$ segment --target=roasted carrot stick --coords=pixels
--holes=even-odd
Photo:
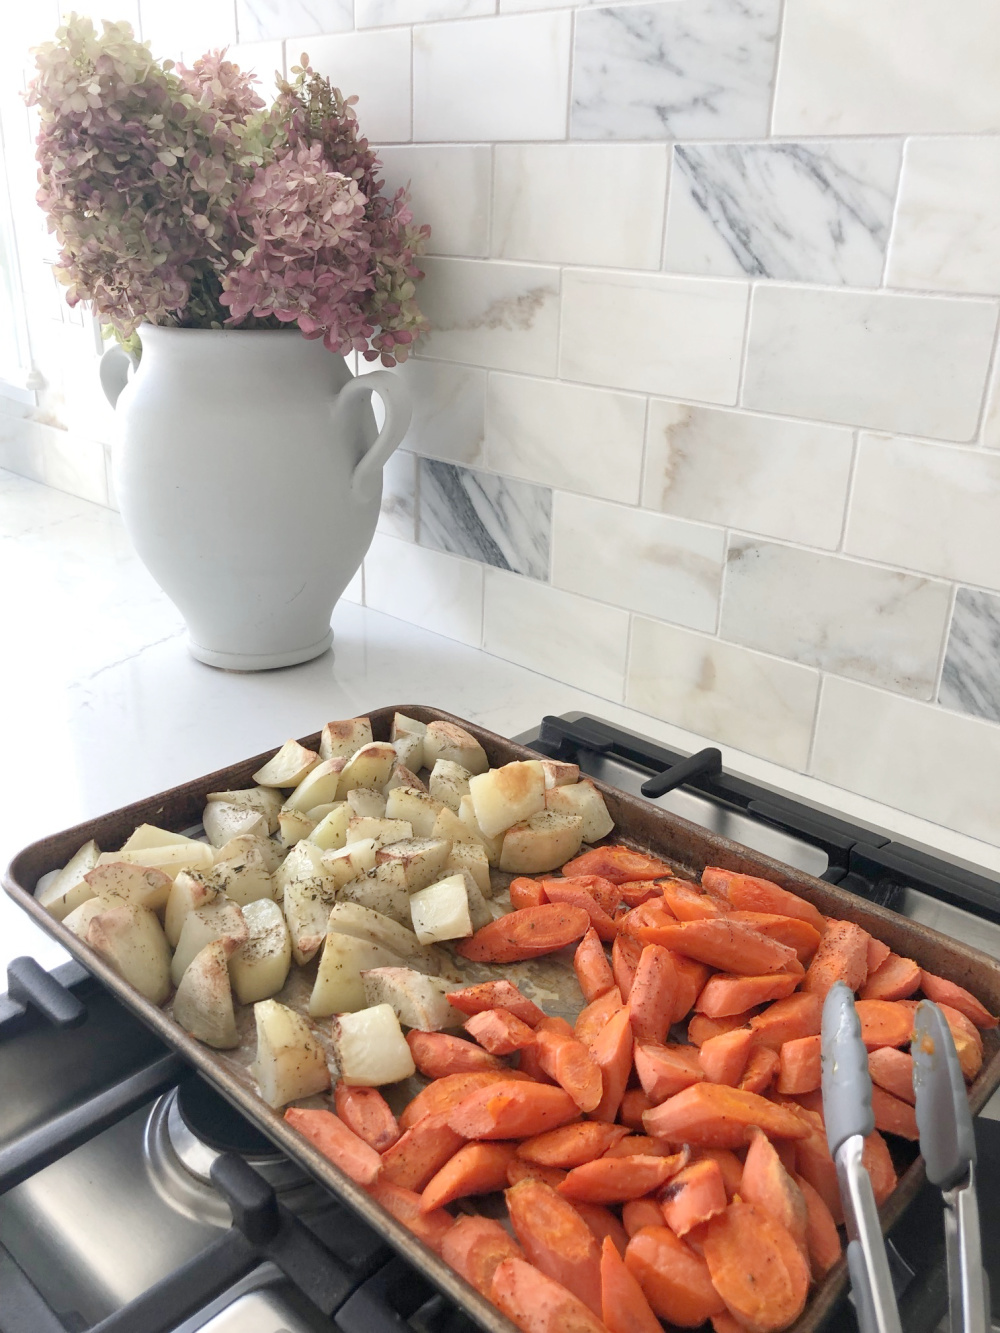
[[[625,1258],[626,1267],[639,1282],[654,1312],[672,1325],[688,1328],[696,1328],[724,1308],[724,1303],[714,1287],[705,1261],[689,1246],[664,1225],[645,1227],[636,1232],[629,1241]]]
[[[619,1116],[621,1123],[641,1134],[645,1133],[642,1117],[645,1111],[652,1109],[653,1103],[641,1088],[639,1089],[630,1089],[624,1093],[621,1100]]]
[[[547,1030],[540,1026],[536,1031],[535,1047],[541,1066],[573,1099],[581,1111],[593,1112],[602,1100],[603,1090],[601,1071],[587,1047],[573,1037]]]
[[[807,1210],[806,1240],[810,1264],[814,1278],[817,1282],[839,1261],[842,1250],[840,1238],[834,1219],[819,1193],[801,1175],[796,1175],[795,1180],[802,1194]]]
[[[641,930],[648,927],[655,927],[677,923],[677,919],[661,893],[656,897],[648,900],[629,910],[618,918],[618,924],[622,933],[639,940]]]
[[[785,1329],[794,1322],[805,1306],[810,1280],[808,1263],[788,1230],[762,1209],[750,1202],[734,1201],[725,1212],[707,1222],[703,1235],[704,1256],[714,1285],[731,1313],[742,1323],[762,1333]]]
[[[732,1199],[740,1190],[742,1180],[743,1164],[733,1151],[726,1149],[699,1147],[693,1151],[693,1160],[713,1160],[719,1166],[723,1179],[728,1199]]]
[[[987,1010],[969,991],[957,984],[927,971],[921,970],[921,989],[926,997],[936,1003],[946,1005],[963,1014],[978,1028],[990,1029],[998,1026],[998,1019]]]
[[[657,945],[646,945],[641,953],[629,997],[629,1008],[632,1031],[637,1041],[664,1042],[670,1026],[677,986],[677,975],[670,952]]]
[[[612,1123],[616,1118],[624,1096],[632,1068],[633,1050],[633,1040],[628,1006],[614,1013],[608,1021],[603,1031],[595,1037],[589,1049],[590,1056],[600,1072],[602,1087],[601,1098],[592,1111],[593,1119]]]
[[[765,1046],[778,1050],[787,1041],[819,1034],[820,1030],[823,1002],[818,994],[798,993],[772,1004],[762,1012],[749,1020],[755,1046]]]
[[[658,1195],[665,1220],[672,1231],[679,1237],[684,1237],[689,1231],[725,1209],[728,1201],[725,1184],[719,1164],[712,1159],[703,1159],[691,1163],[678,1172],[663,1188]]]
[[[703,1146],[736,1148],[743,1146],[747,1129],[756,1125],[775,1137],[797,1139],[806,1137],[809,1131],[801,1116],[756,1094],[711,1083],[697,1083],[642,1115],[646,1132],[656,1137]]]
[[[777,1092],[787,1095],[795,1095],[814,1091],[821,1086],[821,1038],[817,1035],[802,1038],[782,1044],[779,1054],[780,1061],[777,1079]]]
[[[622,1210],[622,1218],[623,1224],[629,1239],[645,1227],[661,1227],[663,1223],[663,1216],[661,1206],[653,1195],[643,1198],[631,1201],[625,1203]]]
[[[603,1158],[627,1157],[636,1155],[651,1156],[669,1156],[674,1152],[674,1148],[667,1141],[655,1139],[647,1135],[639,1134],[630,1134],[613,1145],[603,1154]]]
[[[600,1311],[599,1247],[589,1228],[569,1202],[556,1191],[541,1182],[526,1180],[507,1190],[505,1197],[512,1227],[529,1260],[548,1276],[560,1282],[579,1296],[595,1313]]]
[[[877,1131],[892,1133],[904,1138],[916,1141],[919,1137],[914,1107],[879,1086],[872,1086],[872,1103]]]
[[[335,1107],[338,1115],[351,1130],[378,1152],[383,1152],[398,1140],[401,1130],[390,1108],[376,1088],[350,1087],[339,1081],[334,1090]]]
[[[572,1169],[559,1187],[559,1193],[570,1200],[604,1204],[618,1204],[641,1197],[656,1190],[680,1170],[686,1159],[683,1152],[664,1157],[631,1156],[624,1158],[599,1158]]]
[[[662,1325],[652,1310],[638,1281],[625,1265],[622,1255],[609,1235],[603,1241],[601,1257],[601,1279],[603,1320],[610,1333],[662,1333]]]
[[[869,936],[867,956],[867,970],[870,977],[886,961],[891,951],[888,946],[873,936]]]
[[[580,1110],[569,1094],[559,1087],[525,1081],[510,1080],[474,1090],[448,1113],[448,1124],[465,1139],[510,1139],[531,1137],[577,1118]]]
[[[502,1070],[504,1066],[501,1061],[473,1042],[441,1032],[424,1032],[413,1029],[407,1033],[406,1039],[418,1070],[427,1077],[435,1079],[453,1074],[489,1070]]]
[[[588,874],[598,875],[617,884],[643,880],[653,880],[663,877],[672,877],[673,873],[669,865],[651,856],[633,851],[623,846],[618,845],[595,848],[575,858],[561,868],[565,876]]]
[[[732,1316],[726,1309],[719,1313],[712,1316],[711,1322],[713,1333],[746,1333],[746,1326]]]
[[[607,1207],[574,1200],[573,1206],[586,1223],[598,1244],[603,1245],[605,1238],[609,1239],[619,1254],[623,1256],[629,1237],[620,1220]]]
[[[844,1217],[835,1163],[830,1153],[821,1117],[802,1110],[803,1122],[807,1129],[806,1137],[795,1142],[797,1172],[816,1190],[838,1225],[843,1223]]]
[[[807,1231],[808,1227],[808,1211],[802,1192],[782,1163],[778,1153],[763,1132],[755,1129],[751,1131],[750,1145],[746,1156],[741,1183],[741,1197],[747,1202],[757,1205],[786,1228],[808,1261]]]
[[[544,880],[544,891],[549,902],[577,907],[586,912],[590,919],[589,927],[596,932],[600,939],[608,943],[613,942],[619,932],[619,925],[604,909],[591,892],[582,886],[579,881],[586,876],[562,880],[552,879]]]
[[[535,1044],[534,1030],[507,1009],[498,1008],[483,1011],[470,1017],[465,1024],[466,1031],[485,1049],[493,1055],[507,1055]]]
[[[556,1189],[566,1175],[566,1170],[553,1167],[549,1167],[526,1161],[515,1156],[509,1164],[507,1174],[507,1184],[512,1186],[525,1179],[538,1180]]]
[[[762,1003],[787,997],[792,994],[801,979],[801,974],[781,971],[761,976],[742,976],[717,973],[709,979],[696,1001],[695,1010],[711,1017],[725,1017],[741,1013]]]
[[[589,893],[592,897],[609,916],[613,915],[620,907],[623,901],[619,887],[616,883],[605,877],[594,874],[578,874],[566,877],[551,879],[547,877],[541,881],[546,889],[550,882],[556,885],[571,885],[576,888],[582,889]]]
[[[966,1015],[944,1003],[937,1002],[950,1028],[961,1068],[966,1081],[972,1082],[981,1067],[983,1056],[982,1039],[978,1030],[971,1022]]]
[[[684,1045],[636,1042],[633,1055],[636,1071],[643,1089],[655,1105],[705,1078],[698,1056],[698,1048]]]
[[[469,1015],[495,1008],[505,1008],[533,1028],[545,1017],[544,1012],[533,1002],[522,994],[514,984],[504,978],[468,986],[449,993],[446,998],[451,1005],[463,1013]]]
[[[799,960],[805,966],[809,964],[817,949],[821,938],[820,931],[808,922],[793,917],[757,912],[735,910],[730,913],[731,920],[740,922],[768,938],[794,949]]]
[[[617,886],[623,903],[629,908],[636,907],[647,901],[660,898],[664,879],[656,880],[640,880],[623,882]]]
[[[509,893],[512,909],[518,910],[543,904],[548,901],[542,882],[525,877],[518,877],[511,881],[509,888]]]
[[[463,1215],[457,1219],[444,1236],[441,1246],[441,1257],[464,1278],[485,1296],[490,1297],[493,1274],[500,1263],[509,1258],[523,1259],[523,1251],[506,1229],[496,1220],[480,1216]]]
[[[574,968],[580,988],[585,1000],[589,1004],[615,987],[615,979],[601,942],[601,938],[592,926],[585,934],[574,954]]]
[[[582,1121],[558,1128],[522,1142],[517,1149],[517,1157],[543,1165],[569,1169],[603,1156],[608,1149],[628,1135],[628,1127],[596,1121]]]
[[[895,1189],[897,1182],[897,1176],[890,1152],[880,1132],[877,1128],[865,1140],[862,1160],[871,1178],[873,1190],[877,1204],[881,1205]]]
[[[716,1019],[695,1012],[688,1021],[687,1029],[688,1041],[695,1045],[700,1046],[706,1041],[725,1033],[745,1027],[749,1028],[751,1020],[756,1014],[756,1010],[750,1010],[740,1014]]]
[[[285,1120],[303,1135],[326,1157],[358,1184],[369,1186],[378,1177],[382,1167],[382,1158],[371,1146],[356,1134],[337,1116],[325,1110],[290,1107],[285,1110]]]
[[[671,952],[677,977],[674,1008],[671,1017],[671,1024],[683,1022],[694,1005],[710,976],[709,966],[681,954]]]
[[[382,1155],[381,1179],[420,1193],[428,1182],[463,1145],[463,1136],[452,1130],[447,1122],[447,1114],[426,1117],[404,1133],[400,1139]]]
[[[708,866],[702,873],[702,884],[710,890],[724,894],[735,909],[803,919],[822,935],[826,926],[825,920],[817,908],[806,900],[768,880]]]
[[[636,933],[643,943],[655,943],[724,971],[744,975],[758,975],[779,971],[795,971],[800,965],[793,949],[763,936],[742,923],[733,921],[730,916],[707,920],[665,923],[657,926],[640,927]]]
[[[508,1258],[499,1264],[494,1273],[490,1295],[495,1305],[524,1333],[607,1333],[605,1326],[596,1313],[564,1286],[529,1264],[515,1258]]]
[[[915,1105],[915,1094],[913,1086],[913,1059],[908,1053],[889,1047],[882,1047],[870,1052],[868,1057],[869,1071],[873,1083],[910,1105]]]
[[[501,1142],[485,1143],[471,1142],[464,1145],[434,1174],[424,1187],[422,1194],[421,1211],[427,1212],[464,1197],[493,1192],[507,1188],[507,1168],[515,1153],[515,1144]]]
[[[574,1036],[589,1048],[598,1035],[602,1032],[613,1014],[623,1007],[617,985],[608,990],[582,1009],[577,1017],[574,1027]]]
[[[425,1212],[421,1212],[421,1195],[411,1190],[392,1183],[378,1180],[370,1188],[371,1196],[430,1248],[440,1254],[445,1239],[454,1224],[454,1219],[444,1209]]]
[[[873,1000],[857,1000],[856,1007],[861,1026],[862,1039],[870,1050],[882,1046],[902,1046],[909,1043],[912,1030],[912,1012],[907,1006],[897,1001]]]
[[[843,981],[855,992],[863,985],[867,975],[868,933],[849,921],[835,921],[828,925],[806,974],[802,987],[804,992],[815,994],[823,999],[836,981]]]
[[[698,1054],[699,1061],[708,1081],[737,1087],[750,1055],[752,1041],[752,1031],[748,1028],[736,1028],[729,1032],[720,1034],[702,1042]]]
[[[762,1093],[769,1088],[777,1075],[780,1064],[779,1054],[767,1047],[756,1047],[752,1051],[738,1086],[741,1090],[752,1093]]]
[[[869,971],[867,979],[859,994],[862,1000],[874,1000],[893,1001],[910,997],[920,986],[921,970],[914,960],[890,953],[876,970]]]
[[[482,962],[507,963],[535,958],[558,950],[579,940],[590,926],[590,917],[581,907],[559,904],[545,904],[512,912],[489,923],[456,946],[456,952],[466,959]]]
[[[516,1080],[531,1081],[518,1071],[502,1068],[449,1075],[435,1080],[422,1089],[404,1108],[399,1118],[400,1130],[407,1130],[426,1116],[443,1113],[455,1106],[474,1090],[492,1083]]]
[[[615,939],[612,950],[612,967],[614,980],[617,985],[623,1001],[628,1001],[642,949],[642,945],[635,939],[620,933]]]
[[[695,920],[725,915],[731,910],[730,905],[718,897],[706,892],[698,885],[677,879],[664,881],[662,888],[663,897],[679,921]]]

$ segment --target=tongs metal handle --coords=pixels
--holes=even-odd
[[[990,1333],[988,1286],[982,1265],[980,1226],[975,1187],[976,1144],[965,1084],[951,1032],[942,1011],[933,1003],[924,999],[916,1010],[912,1045],[916,1118],[928,1180],[943,1192],[951,1333]]]
[[[903,1333],[871,1180],[863,1161],[864,1140],[874,1129],[871,1081],[868,1068],[868,1058],[851,990],[842,982],[836,982],[824,1001],[821,1030],[823,1107],[829,1147],[836,1164],[849,1238],[847,1257],[860,1333]]]

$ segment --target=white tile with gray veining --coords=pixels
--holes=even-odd
[[[492,158],[490,145],[421,145],[407,144],[379,149],[387,192],[409,186],[411,210],[417,223],[432,226],[427,250],[431,255],[486,256],[489,249],[490,185]]]
[[[938,701],[948,707],[1000,723],[1000,596],[972,588],[959,588],[949,635]]]
[[[419,461],[419,542],[426,547],[467,557],[495,567],[543,580],[548,578],[552,501],[550,489],[425,458]]]
[[[711,139],[766,136],[776,51],[780,0],[669,0],[663,3],[580,10],[576,19],[570,135],[576,139]]]
[[[496,0],[355,0],[355,21],[358,28],[493,15],[496,9]]]
[[[882,569],[836,555],[808,551],[742,536],[732,536],[729,545],[720,634],[724,639],[920,698],[931,699],[950,603],[948,583]]]
[[[252,42],[273,39],[290,38],[350,30],[354,25],[353,0],[236,0],[237,22],[240,42]],[[300,52],[296,49],[291,63],[297,63]]]
[[[831,284],[878,286],[882,273],[900,164],[900,143],[891,140],[858,140],[841,142],[757,144],[679,144],[674,147],[667,221],[664,267],[671,271],[784,279]]]
[[[484,463],[485,415],[487,372],[478,368],[411,358],[394,371],[407,385],[411,392],[413,415],[404,441],[406,448],[418,454],[472,466]]]

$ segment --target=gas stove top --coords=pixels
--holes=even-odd
[[[0,996],[0,1333],[405,1333],[471,1333],[474,1326],[351,1212],[303,1173],[73,962],[48,973],[26,958],[10,965],[7,996]],[[723,771],[718,750],[687,757],[584,714],[550,718],[518,740],[548,755],[571,759],[593,776],[654,800],[690,820],[1000,955],[1000,881],[987,873]],[[928,1333],[939,1325],[947,1303],[940,1194],[926,1189],[892,1233],[893,1255],[906,1333]],[[984,1250],[994,1292],[1000,1293],[1000,1128],[990,1108],[977,1123]],[[831,1333],[856,1327],[846,1301],[830,1319]]]

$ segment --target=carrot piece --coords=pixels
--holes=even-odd
[[[873,936],[869,936],[866,962],[869,977],[886,961],[890,954],[889,946]]]
[[[860,1022],[862,1038],[869,1050],[882,1046],[902,1046],[909,1042],[912,1031],[912,1011],[906,1006],[898,1002],[882,1000],[859,1000],[855,1003]]]
[[[650,943],[643,948],[633,981],[629,999],[630,1020],[636,1041],[663,1042],[669,1029],[676,995],[677,976],[672,957],[668,950]]]
[[[607,1333],[605,1326],[595,1312],[564,1286],[530,1264],[515,1258],[507,1258],[494,1271],[490,1294],[492,1301],[523,1333]]]
[[[803,1123],[807,1131],[806,1136],[795,1143],[797,1173],[806,1180],[816,1190],[838,1225],[843,1224],[844,1216],[835,1164],[831,1156],[821,1116],[802,1110]]]
[[[678,1172],[659,1194],[662,1211],[667,1224],[677,1236],[684,1237],[689,1231],[725,1209],[728,1201],[725,1184],[719,1164],[711,1159],[703,1159],[691,1163]]]
[[[610,1333],[662,1333],[662,1327],[658,1318],[651,1308],[639,1282],[626,1266],[621,1254],[610,1237],[606,1237],[602,1244],[601,1266],[602,1312],[604,1322]]]
[[[786,1169],[776,1149],[761,1130],[753,1130],[743,1170],[740,1193],[744,1200],[758,1206],[784,1226],[798,1246],[804,1257],[808,1258],[807,1232],[808,1226],[808,1210],[802,1193],[792,1176]]]
[[[780,1061],[779,1054],[767,1047],[757,1047],[751,1054],[739,1084],[741,1090],[753,1093],[762,1093],[770,1086],[778,1072]]]
[[[575,1038],[589,1048],[598,1035],[602,1032],[613,1014],[623,1007],[617,985],[598,997],[580,1011],[573,1029]]]
[[[580,939],[590,926],[590,918],[583,908],[569,905],[549,903],[512,912],[489,923],[458,944],[455,951],[461,956],[472,961],[503,963],[527,960],[556,951]]]
[[[743,923],[764,936],[794,949],[799,960],[805,967],[817,951],[821,936],[820,931],[808,922],[797,918],[760,912],[732,911],[729,919]]]
[[[637,852],[620,845],[596,847],[575,858],[562,867],[563,875],[570,876],[588,874],[598,875],[617,884],[673,876],[673,871],[669,865],[649,855]]]
[[[717,1084],[697,1083],[642,1115],[646,1132],[654,1137],[712,1147],[738,1148],[743,1145],[747,1128],[757,1125],[770,1136],[797,1139],[806,1137],[809,1131],[801,1116],[754,1093]]]
[[[399,1128],[406,1131],[425,1116],[443,1113],[455,1106],[474,1090],[492,1083],[503,1082],[526,1078],[521,1072],[504,1068],[499,1069],[476,1071],[449,1075],[431,1082],[414,1097],[403,1110],[399,1118]]]
[[[456,1220],[445,1209],[421,1212],[421,1195],[407,1188],[380,1179],[369,1189],[372,1197],[430,1248],[440,1254],[445,1240]]]
[[[601,938],[592,926],[585,934],[574,954],[574,969],[585,1001],[589,1004],[615,987],[615,979],[601,942]],[[616,928],[615,937],[619,934]]]
[[[356,1134],[378,1152],[383,1152],[398,1140],[401,1130],[389,1106],[376,1088],[350,1087],[339,1081],[334,1090],[335,1109],[342,1121]]]
[[[426,1077],[435,1079],[453,1074],[489,1070],[502,1070],[504,1066],[501,1061],[476,1044],[461,1038],[440,1032],[424,1032],[414,1029],[405,1034],[416,1068]]]
[[[536,1048],[541,1066],[572,1098],[583,1112],[595,1111],[603,1096],[603,1082],[600,1070],[587,1047],[573,1037],[539,1027],[536,1034]]]
[[[810,1280],[809,1267],[795,1240],[785,1227],[761,1208],[750,1202],[734,1201],[724,1212],[706,1223],[703,1241],[705,1259],[712,1281],[731,1314],[756,1333],[769,1333],[786,1328],[794,1322],[805,1306]]]
[[[617,885],[622,902],[630,909],[638,906],[645,902],[660,898],[662,891],[663,880],[635,880],[622,883]]]
[[[373,1147],[349,1128],[338,1116],[326,1110],[288,1107],[283,1115],[286,1121],[313,1144],[328,1159],[359,1185],[369,1186],[379,1175],[384,1161]]]
[[[746,1333],[746,1326],[734,1318],[726,1309],[725,1310],[712,1316],[711,1322],[713,1333]]]
[[[634,1051],[634,1060],[636,1071],[643,1089],[654,1104],[661,1102],[695,1083],[700,1082],[705,1076],[698,1057],[698,1050],[695,1046],[669,1045],[652,1042],[637,1042]]]
[[[517,1157],[543,1165],[569,1169],[603,1156],[607,1150],[628,1135],[628,1127],[596,1121],[583,1121],[563,1126],[522,1142],[517,1149]]]
[[[468,1015],[496,1008],[504,1008],[513,1013],[530,1027],[534,1027],[545,1018],[545,1014],[536,1004],[522,994],[514,984],[504,978],[472,985],[449,993],[446,997],[449,1003],[461,1012]]]
[[[481,1216],[464,1215],[459,1217],[445,1235],[441,1247],[441,1257],[484,1296],[490,1297],[493,1274],[500,1263],[509,1258],[523,1259],[523,1250],[499,1221]]]
[[[553,880],[555,884],[571,884],[588,892],[609,916],[614,914],[620,907],[623,901],[618,884],[604,876],[593,874],[577,874]],[[546,878],[542,882],[546,887],[550,879]]]
[[[881,1205],[895,1189],[897,1182],[897,1174],[886,1142],[877,1128],[865,1140],[862,1160],[871,1178],[873,1190],[877,1204]]]
[[[507,1188],[507,1168],[514,1155],[516,1145],[509,1143],[488,1143],[470,1142],[461,1147],[430,1179],[424,1187],[422,1195],[421,1211],[427,1212],[464,1197],[495,1192]]]
[[[820,1034],[823,1000],[818,994],[798,993],[772,1004],[762,1012],[749,1020],[755,1046],[766,1046],[778,1051],[786,1041]]]
[[[821,1087],[821,1036],[815,1035],[783,1043],[779,1055],[780,1060],[777,1081],[777,1092],[787,1095],[795,1095],[814,1091]]]
[[[463,1137],[449,1126],[446,1114],[426,1117],[404,1133],[398,1141],[382,1155],[381,1179],[420,1193],[430,1180],[456,1153],[463,1145]]]
[[[669,1156],[631,1156],[624,1158],[599,1158],[572,1169],[559,1187],[560,1194],[569,1199],[602,1204],[617,1204],[641,1197],[654,1191],[676,1174],[686,1160],[686,1154],[676,1153]]]
[[[474,1090],[448,1113],[448,1125],[466,1139],[509,1139],[530,1137],[578,1118],[579,1110],[572,1097],[560,1087],[526,1081],[508,1080]]]
[[[603,1155],[604,1159],[639,1155],[648,1156],[670,1156],[674,1151],[674,1147],[664,1140],[655,1139],[649,1136],[641,1134],[631,1134],[612,1145]]]
[[[662,1223],[661,1213],[661,1224],[642,1228],[633,1235],[626,1250],[625,1265],[640,1284],[654,1313],[672,1325],[688,1328],[696,1328],[724,1308],[724,1303],[713,1285],[708,1267],[703,1258]]]
[[[763,1003],[789,996],[795,989],[801,979],[801,973],[775,972],[764,976],[732,975],[718,972],[709,979],[696,1001],[695,1009],[712,1017],[726,1017],[744,1012]]]
[[[890,953],[875,970],[870,969],[866,981],[859,994],[862,1000],[873,1000],[894,1001],[910,997],[920,986],[921,970],[914,960]]]
[[[848,921],[835,921],[828,925],[806,974],[802,991],[818,995],[823,1000],[835,981],[843,981],[856,992],[865,982],[867,975],[867,953],[869,936],[863,929]]]
[[[493,1055],[507,1055],[534,1044],[535,1034],[532,1028],[507,1009],[499,1008],[491,1010],[485,1010],[469,1017],[465,1024],[465,1029],[483,1047]]]
[[[677,975],[677,986],[673,1011],[671,1017],[671,1024],[683,1022],[693,1007],[698,996],[703,989],[711,974],[708,966],[681,954],[672,952],[671,955]]]
[[[647,901],[628,911],[618,918],[619,927],[621,932],[638,940],[642,929],[649,927],[656,927],[673,924],[680,924],[664,898],[660,895]]]
[[[742,1181],[743,1164],[733,1151],[726,1149],[706,1147],[698,1147],[693,1154],[693,1160],[713,1160],[719,1167],[729,1200],[739,1193]]]
[[[927,971],[921,969],[921,989],[926,997],[936,1003],[946,1005],[963,1014],[978,1028],[990,1029],[998,1026],[998,1019],[993,1015],[966,989],[955,983]]]
[[[840,1237],[833,1217],[820,1195],[806,1179],[796,1174],[795,1180],[802,1194],[807,1210],[806,1241],[810,1263],[814,1279],[818,1282],[840,1259],[842,1250]]]
[[[908,1053],[891,1047],[882,1047],[871,1051],[868,1056],[869,1072],[873,1083],[910,1105],[915,1105],[915,1094],[913,1086],[913,1059]]]
[[[805,921],[822,935],[826,927],[825,919],[815,906],[799,896],[768,880],[715,867],[707,867],[702,873],[702,883],[706,888],[724,894],[734,909],[795,918]]]
[[[692,1044],[700,1046],[706,1041],[723,1034],[745,1027],[749,1028],[750,1023],[755,1014],[754,1009],[744,1013],[717,1019],[695,1013],[690,1018],[687,1027],[688,1040]]]
[[[702,887],[687,881],[673,879],[665,881],[662,887],[663,897],[678,920],[684,921],[711,918],[727,914],[730,908],[728,903],[704,891]]]
[[[919,1137],[914,1107],[901,1099],[894,1096],[880,1086],[872,1086],[872,1103],[876,1127],[879,1131],[892,1133],[904,1138],[916,1141]]]
[[[733,1086],[737,1085],[744,1071],[751,1051],[752,1033],[749,1028],[736,1028],[729,1032],[721,1033],[702,1042],[698,1054],[699,1061],[708,1081]]]
[[[524,1179],[540,1180],[555,1189],[568,1174],[565,1170],[553,1167],[549,1167],[526,1161],[515,1156],[509,1164],[507,1174],[507,1182],[511,1187]]]
[[[660,1205],[652,1195],[645,1198],[629,1201],[624,1204],[622,1211],[622,1219],[625,1230],[629,1238],[645,1227],[663,1227],[663,1215]]]
[[[730,916],[715,919],[668,923],[637,928],[638,938],[645,943],[655,943],[724,971],[745,975],[760,975],[771,972],[796,970],[800,965],[793,949],[765,937],[742,923],[733,921]]]
[[[971,1082],[978,1072],[983,1060],[983,1050],[982,1039],[978,1030],[964,1014],[941,1002],[937,1002],[947,1022],[953,1038],[960,1065],[966,1081]]]
[[[637,940],[620,933],[615,939],[612,949],[612,964],[613,976],[623,1001],[628,1001],[642,949],[642,945]]]
[[[606,942],[613,942],[619,932],[619,927],[617,923],[600,904],[591,892],[580,884],[580,879],[596,877],[574,877],[565,880],[551,879],[544,881],[544,888],[548,902],[578,907],[587,913],[590,919],[590,928],[596,932],[600,939]]]
[[[509,889],[509,895],[512,908],[516,910],[542,905],[548,901],[542,882],[525,877],[517,877],[510,882]]]
[[[612,1014],[603,1031],[592,1042],[589,1053],[601,1076],[602,1090],[599,1102],[592,1110],[593,1119],[613,1123],[622,1104],[632,1067],[633,1051],[633,1040],[628,1007],[626,1006]]]
[[[587,1224],[599,1245],[603,1245],[605,1238],[609,1240],[619,1254],[623,1256],[629,1237],[620,1220],[606,1207],[581,1201],[574,1201],[573,1206]]]
[[[651,1109],[654,1105],[642,1089],[630,1089],[624,1093],[621,1101],[619,1118],[623,1124],[640,1133],[644,1133],[644,1126],[642,1118],[644,1112]]]
[[[590,1229],[568,1200],[555,1190],[539,1181],[526,1180],[507,1190],[505,1197],[512,1227],[529,1260],[544,1273],[579,1295],[587,1306],[600,1312],[599,1247]]]
[[[556,1015],[546,1015],[537,1026],[538,1032],[550,1032],[559,1035],[572,1038],[574,1034],[573,1026],[563,1017]]]

